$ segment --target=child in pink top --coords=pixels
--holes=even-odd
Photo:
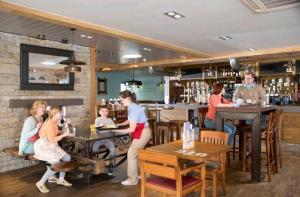
[[[225,93],[224,86],[223,84],[219,83],[218,83],[214,85],[214,88],[211,96],[209,100],[209,104],[208,111],[205,118],[204,125],[206,128],[215,129],[216,127],[215,119],[216,113],[216,106],[233,106],[233,104],[229,101],[225,99],[224,99],[222,95]],[[228,132],[228,144],[233,144],[233,141],[236,130],[236,127],[232,124],[225,122],[224,125],[224,130],[227,134]]]

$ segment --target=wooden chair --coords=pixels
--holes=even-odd
[[[213,186],[213,197],[217,197],[217,179],[219,174],[221,174],[221,180],[223,192],[224,196],[226,192],[225,175],[225,168],[226,154],[222,154],[220,155],[219,155],[214,158],[209,159],[206,165],[207,175],[208,175],[212,176]],[[200,141],[219,145],[227,145],[228,143],[228,134],[224,132],[216,131],[201,131]]]
[[[186,169],[180,169],[180,165],[178,160],[175,155],[170,155],[154,151],[146,150],[139,150],[138,155],[140,163],[141,171],[141,197],[146,197],[146,189],[150,189],[162,192],[164,196],[169,195],[174,195],[178,197],[181,197],[189,193],[197,190],[201,190],[201,196],[205,196],[205,163],[201,163]],[[194,171],[198,171],[201,176],[192,176],[186,174]]]

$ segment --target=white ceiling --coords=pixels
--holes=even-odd
[[[87,0],[66,0],[62,1],[56,0],[7,0],[10,2],[29,7],[58,14],[123,31],[136,34],[201,52],[209,53],[213,55],[220,53],[224,53],[244,51],[249,48],[264,49],[275,48],[300,45],[300,7],[297,7],[264,14],[258,14],[253,12],[244,4],[238,0],[143,0]],[[183,19],[175,20],[165,16],[164,13],[170,11],[175,11],[186,16]],[[223,41],[217,37],[222,35],[228,35],[232,37],[232,40]]]

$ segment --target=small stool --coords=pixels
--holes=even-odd
[[[56,164],[52,164],[51,167],[52,170],[56,172],[68,172],[73,170],[77,168],[77,163],[73,161],[68,161],[70,162],[61,162]]]

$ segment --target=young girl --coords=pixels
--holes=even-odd
[[[57,142],[61,140],[65,137],[69,135],[68,131],[60,135],[59,135],[57,122],[58,123],[62,116],[60,109],[57,107],[55,107],[50,110],[48,118],[42,126],[39,132],[40,138],[35,142],[34,147],[35,156],[33,156],[39,160],[46,161],[51,164],[56,164],[62,161],[66,162],[71,160],[71,156],[59,147]],[[47,181],[49,177],[53,176],[57,172],[53,172],[49,167],[41,179],[41,180],[36,183],[36,185],[40,192],[44,193],[48,193],[49,189],[45,186],[45,182]],[[65,172],[60,172],[59,180],[56,183],[60,185],[71,186],[72,184],[68,182],[64,179],[65,175]]]

